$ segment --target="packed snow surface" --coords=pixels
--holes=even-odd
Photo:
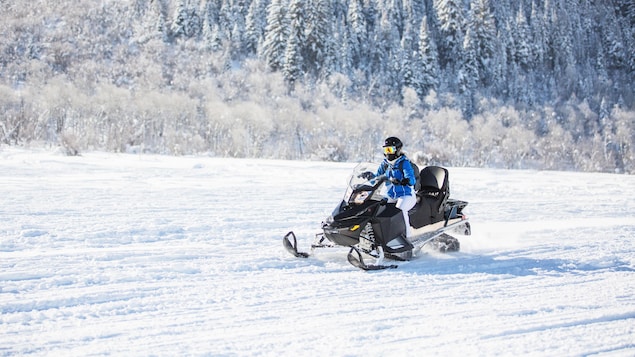
[[[450,254],[426,253],[389,271],[361,272],[346,262],[347,248],[323,251],[308,259],[296,259],[283,250],[281,239],[291,229],[298,235],[301,249],[307,250],[320,225],[340,201],[354,163],[335,163],[91,153],[71,158],[55,152],[0,147],[0,355],[61,356],[121,355],[131,356],[238,355],[302,356],[509,355],[576,356],[581,355],[635,356],[635,176],[609,174],[450,168],[451,197],[469,201],[467,209],[474,235],[461,237],[462,251]]]

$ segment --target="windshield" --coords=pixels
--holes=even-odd
[[[364,189],[368,191],[372,191],[372,187],[378,183],[375,178],[368,180],[359,176],[365,172],[370,172],[374,174],[377,170],[379,164],[373,163],[359,163],[353,170],[350,177],[344,200],[348,202],[354,190]],[[380,185],[373,193],[370,199],[375,200],[380,200],[384,198],[385,194],[385,185]]]

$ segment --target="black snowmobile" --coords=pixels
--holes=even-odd
[[[401,210],[387,200],[383,193],[386,188],[384,176],[365,180],[363,173],[370,171],[374,172],[378,165],[369,163],[361,163],[354,168],[343,200],[322,225],[323,232],[317,234],[311,247],[312,253],[315,249],[346,246],[351,248],[348,254],[348,261],[356,267],[365,270],[377,270],[398,267],[394,264],[384,265],[384,258],[400,261],[408,261],[426,245],[439,252],[451,252],[460,250],[460,241],[447,233],[451,232],[466,235],[471,235],[471,227],[463,211],[468,202],[449,198],[449,175],[447,169],[437,166],[428,166],[421,170],[415,187],[417,203],[409,212],[410,223],[412,227],[412,237],[406,239],[406,228]],[[286,250],[297,257],[309,257],[309,253],[298,251],[296,235],[291,231],[284,236],[283,243]],[[367,255],[376,259],[374,264],[366,264],[362,255]],[[420,170],[413,164],[416,173]]]

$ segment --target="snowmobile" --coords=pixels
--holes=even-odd
[[[411,237],[407,239],[405,223],[401,210],[388,200],[385,195],[385,175],[368,179],[364,172],[373,172],[379,165],[370,163],[361,163],[353,169],[344,198],[329,217],[322,224],[322,231],[315,236],[310,253],[298,251],[296,236],[292,230],[283,237],[283,244],[286,250],[296,257],[307,258],[319,248],[350,247],[347,259],[353,266],[363,270],[378,270],[399,267],[395,264],[384,264],[384,260],[403,261],[411,260],[423,247],[428,246],[439,252],[451,252],[460,250],[460,241],[449,233],[471,235],[471,226],[463,210],[469,202],[449,198],[449,170],[438,166],[428,166],[420,170],[413,164],[414,171],[419,173],[415,188],[417,203],[409,212],[411,231]],[[364,255],[375,259],[375,263],[367,264],[364,260]]]

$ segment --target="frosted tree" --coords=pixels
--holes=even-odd
[[[202,29],[203,39],[206,43],[206,45],[217,49],[221,46],[224,39],[219,30],[219,13],[220,9],[217,0],[205,0],[202,10]]]
[[[351,0],[349,4],[347,15],[349,38],[351,62],[353,68],[364,68],[363,64],[366,60],[369,51],[368,34],[368,24],[363,9],[362,0]]]
[[[402,68],[403,85],[415,88],[419,85],[419,78],[417,78],[420,73],[416,67],[418,63],[412,59],[412,37],[404,36],[401,42],[401,49],[400,53],[402,54],[401,68]]]
[[[545,48],[547,36],[547,30],[544,24],[544,16],[537,2],[539,0],[532,0],[532,7],[530,17],[530,28],[532,41],[530,43],[533,57],[531,62],[536,66],[536,69],[542,70],[544,65],[545,57]]]
[[[394,27],[397,32],[399,38],[401,39],[404,35],[406,25],[405,20],[405,16],[403,12],[403,5],[401,0],[388,0],[385,6],[385,10],[388,16],[388,19]]]
[[[369,94],[376,84],[376,73],[382,70],[380,66],[384,65],[380,62],[383,54],[378,48],[381,45],[377,42],[381,40],[381,18],[382,14],[379,10],[378,0],[363,0],[363,12],[366,20],[367,38],[366,44],[364,45],[365,53],[359,68],[363,70],[367,78],[370,82]]]
[[[604,19],[601,24],[602,28],[603,47],[606,49],[606,57],[610,68],[621,68],[626,63],[625,58],[625,50],[622,38],[619,33],[619,28],[617,25],[617,19],[614,14],[610,9],[606,9],[603,13]],[[634,52],[632,48],[630,52]]]
[[[135,0],[135,1],[131,10],[132,14],[133,30],[138,42],[141,43],[145,43],[158,34],[158,26],[157,22],[159,13],[157,4],[152,3],[148,0]],[[95,44],[98,42],[93,39],[90,41]]]
[[[419,28],[420,22],[425,15],[425,5],[424,1],[418,0],[403,0],[404,15],[406,18],[406,22],[412,24],[415,28]]]
[[[635,173],[635,113],[625,111],[617,105],[612,110],[611,115],[615,121],[615,139],[617,146],[617,150],[619,154],[619,162],[617,166],[627,173]]]
[[[464,37],[463,46],[463,55],[457,78],[459,91],[463,95],[464,101],[464,112],[468,118],[473,114],[474,106],[474,91],[479,80],[478,65],[478,60],[476,56],[476,49],[477,45],[473,35],[471,29],[468,29]]]
[[[362,0],[364,4],[364,9],[363,9],[365,16],[367,20],[368,29],[368,33],[371,38],[378,29],[381,20],[381,13],[379,9],[379,5],[377,2],[380,0]]]
[[[438,55],[435,44],[430,34],[427,17],[426,15],[421,22],[419,34],[419,50],[418,55],[421,72],[420,78],[421,90],[420,96],[422,98],[427,95],[430,90],[434,90],[437,88],[439,75]]]
[[[189,8],[186,0],[179,0],[170,28],[172,36],[177,38],[180,37],[192,37],[198,34],[201,28],[201,22],[199,17],[194,8]]]
[[[630,0],[623,0],[621,1],[624,12],[630,26],[635,26],[635,2],[634,2]]]
[[[186,0],[179,0],[177,4],[176,12],[175,13],[172,22],[170,26],[170,30],[173,36],[176,37],[184,36],[185,34],[186,23],[188,20],[187,15]]]
[[[167,5],[164,0],[156,0],[154,5],[156,16],[157,16],[156,21],[156,30],[161,34],[163,41],[168,42],[170,38],[170,31],[167,24],[168,23],[167,18],[168,18],[167,11]]]
[[[435,6],[436,16],[439,22],[441,35],[441,39],[439,44],[439,51],[440,63],[442,67],[460,57],[460,50],[462,46],[465,26],[466,21],[463,9],[463,2],[460,0],[435,0]]]
[[[219,24],[220,16],[220,11],[221,3],[217,0],[204,0],[203,11],[202,18],[208,18],[210,23],[215,24]]]
[[[402,58],[402,66],[403,85],[413,89],[419,98],[423,98],[424,90],[424,86],[422,82],[422,67],[418,49],[418,43],[417,41],[419,28],[414,25],[418,22],[407,16],[405,27],[401,41],[400,50]]]
[[[267,25],[265,31],[265,39],[262,50],[265,61],[270,68],[275,71],[280,70],[283,68],[286,45],[289,35],[289,23],[286,9],[288,5],[286,0],[272,0],[267,9]]]
[[[572,28],[572,32],[574,45],[574,57],[581,59],[580,63],[589,63],[589,57],[587,54],[595,47],[594,42],[596,42],[595,36],[595,32],[593,28],[595,21],[592,17],[593,11],[591,3],[591,0],[580,0],[577,6],[578,10],[569,16]]]
[[[329,65],[332,63],[332,42],[333,35],[331,30],[333,22],[332,10],[329,1],[314,0],[308,2],[307,15],[306,38],[304,59],[307,72],[312,74],[314,78],[323,77],[327,77],[330,73]]]
[[[203,22],[203,29],[202,31],[203,39],[207,48],[213,51],[217,51],[221,49],[223,44],[224,39],[222,38],[222,34],[220,30],[217,22],[214,22],[213,17],[209,16],[205,16]]]
[[[347,21],[347,4],[338,2],[328,4],[330,15],[329,14],[328,38],[329,42],[327,46],[327,57],[325,64],[324,70],[321,75],[323,80],[328,78],[332,74],[336,72],[341,74],[350,73],[349,71],[343,71],[343,62],[344,58],[340,55],[341,52],[340,47],[350,45],[348,37],[349,37],[349,31]]]
[[[371,63],[372,81],[381,87],[381,91],[377,93],[384,101],[388,98],[397,99],[394,93],[400,93],[402,84],[401,67],[402,57],[400,51],[401,48],[399,35],[397,27],[390,21],[390,15],[387,11],[382,14],[379,28],[375,35],[373,51],[371,58],[373,62]]]
[[[514,60],[520,65],[525,68],[531,67],[532,63],[532,56],[530,44],[532,41],[529,37],[530,32],[522,6],[521,7],[517,14],[515,23],[513,26],[512,35],[514,39]]]
[[[487,89],[498,95],[498,96],[503,97],[508,94],[507,89],[507,84],[509,80],[509,63],[506,49],[501,38],[503,35],[502,31],[499,31],[499,35],[497,37],[497,42],[499,44],[489,66],[486,73],[488,73],[490,77],[486,77],[486,84],[490,87]]]
[[[574,94],[575,87],[579,83],[576,59],[574,55],[574,39],[571,25],[568,14],[569,11],[576,12],[575,3],[570,3],[571,8],[563,9],[557,9],[552,18],[551,28],[553,29],[552,46],[551,50],[554,55],[554,74],[553,78],[557,80],[556,88],[560,96],[567,98]]]
[[[292,90],[296,81],[301,75],[303,71],[304,61],[303,54],[306,41],[304,31],[304,27],[306,22],[305,17],[305,0],[291,0],[289,11],[290,26],[290,30],[285,52],[285,61],[283,67],[283,75]]]
[[[416,19],[407,17],[405,23],[405,28],[402,37],[402,41],[405,40],[409,46],[409,52],[414,52],[418,51],[418,39],[420,28],[421,19]]]
[[[243,49],[244,49],[245,17],[248,10],[243,1],[224,0],[221,10],[221,23],[223,23],[223,19],[229,22],[228,27],[228,31],[231,42],[231,50],[232,58],[236,58],[236,59],[244,57]]]
[[[218,21],[220,30],[224,32],[224,36],[232,40],[232,32],[237,20],[238,15],[234,9],[234,5],[232,0],[222,0],[218,9]]]
[[[244,49],[247,55],[256,54],[259,47],[264,39],[265,28],[266,24],[265,22],[266,16],[266,0],[255,0],[251,2],[246,19],[246,23],[244,43]]]
[[[354,69],[358,63],[353,58],[353,51],[356,50],[355,46],[355,42],[351,38],[352,36],[348,27],[343,34],[342,41],[341,40],[342,45],[335,49],[339,57],[339,71],[345,75],[350,78],[354,76]]]
[[[490,77],[491,65],[491,60],[494,55],[497,46],[496,41],[496,28],[489,0],[472,0],[471,17],[470,27],[473,33],[475,44],[476,58],[478,59],[479,69],[481,73],[481,79],[485,81]]]
[[[545,24],[548,28],[547,49],[547,59],[550,63],[550,68],[556,76],[562,75],[568,67],[575,64],[571,62],[573,58],[573,37],[570,24],[567,17],[568,10],[574,11],[577,9],[567,9],[566,11],[558,7],[558,5],[548,1],[545,5]]]
[[[607,70],[606,62],[605,57],[605,52],[601,44],[598,49],[597,56],[595,62],[595,72],[597,73],[598,81],[605,84],[608,83],[609,77]]]
[[[136,18],[143,17],[146,13],[149,8],[149,3],[152,1],[148,0],[134,0],[133,3],[132,7],[133,13],[133,17]]]

